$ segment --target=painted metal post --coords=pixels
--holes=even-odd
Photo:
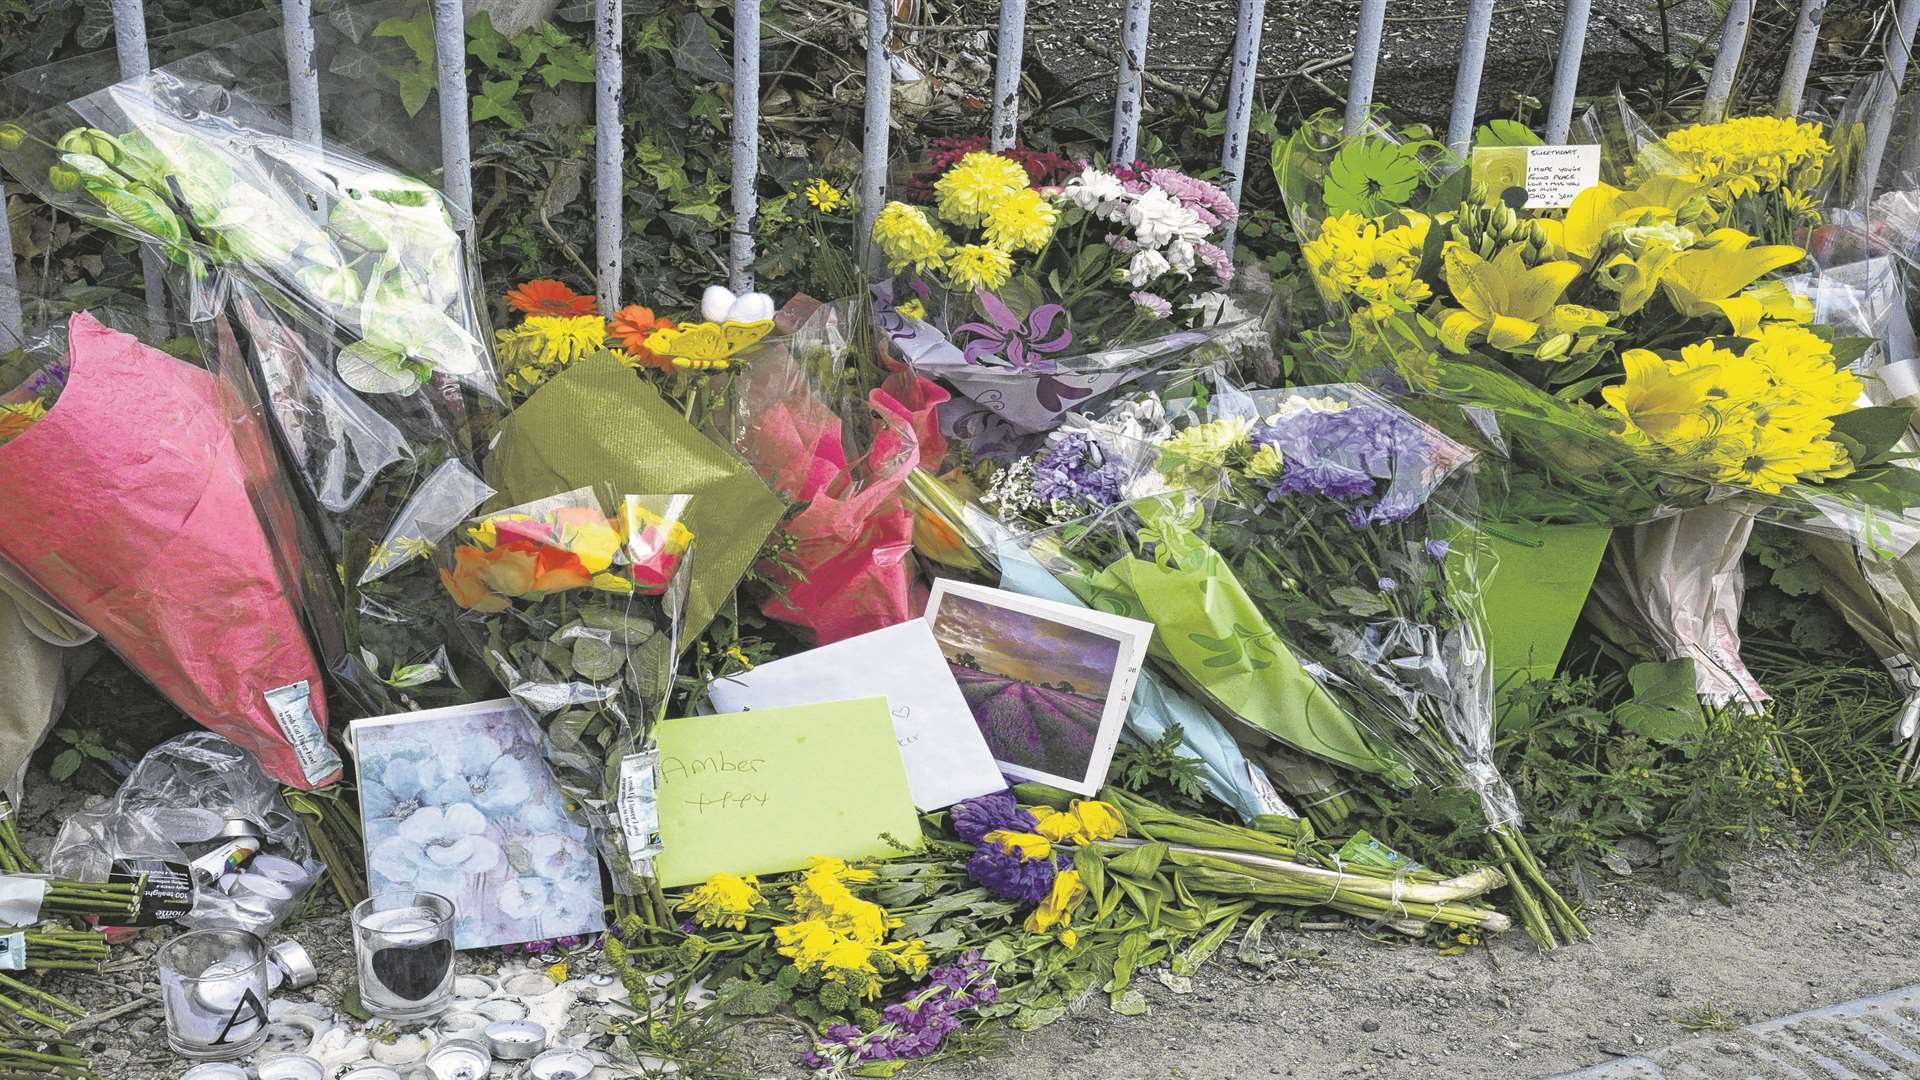
[[[1887,43],[1885,73],[1890,81],[1889,100],[1884,108],[1875,109],[1870,112],[1860,175],[1860,196],[1870,198],[1876,189],[1880,167],[1897,110],[1899,92],[1905,78],[1917,29],[1920,29],[1920,0],[1902,0],[1897,10],[1896,24]]]
[[[1491,26],[1494,0],[1469,0],[1446,144],[1463,163],[1469,152],[1475,126],[1478,99]]]
[[[892,86],[892,72],[887,43],[891,30],[892,0],[867,0],[866,99],[863,138],[864,159],[859,212],[860,230],[858,241],[866,255],[866,263],[876,274],[882,270],[878,252],[871,239],[873,225],[887,194],[887,170],[889,151]]]
[[[283,0],[283,34],[286,51],[290,98],[289,103],[292,130],[297,140],[314,145],[319,145],[322,132],[318,76],[315,60],[315,39],[312,21],[312,0]]]
[[[1111,162],[1117,164],[1129,163],[1138,157],[1138,137],[1149,25],[1151,16],[1151,0],[1127,0],[1124,7],[1121,50],[1118,59],[1118,76],[1110,155]]]
[[[1374,97],[1374,89],[1380,55],[1387,0],[1361,0],[1344,120],[1344,131],[1349,137],[1359,133],[1369,116]]]
[[[732,205],[734,217],[729,255],[730,285],[736,293],[750,290],[753,283],[754,236],[753,229],[756,212],[759,139],[760,40],[760,0],[734,0],[734,62],[732,156]]]
[[[1244,174],[1258,73],[1266,0],[1239,0],[1237,7],[1236,31],[1227,102],[1227,124],[1222,150],[1221,166],[1226,176],[1228,193],[1236,209],[1240,207],[1244,186]],[[1222,246],[1230,255],[1234,249],[1235,223],[1229,223]]]
[[[12,245],[10,224],[6,212],[7,199],[4,178],[0,176],[0,348],[14,348],[24,343],[24,319],[14,250]]]
[[[997,49],[990,144],[990,149],[1003,150],[1011,147],[1017,139],[1027,0],[1003,0],[1000,7],[996,45]]]
[[[151,69],[142,0],[113,0],[112,11],[115,24],[115,41],[122,80],[146,75]],[[143,244],[140,256],[150,331],[159,339],[171,337],[170,318],[163,268],[158,252]]]
[[[610,313],[620,309],[623,265],[623,114],[623,0],[595,0],[595,169],[594,176],[596,235],[596,292],[603,311]]]
[[[462,0],[432,0],[435,48],[435,61],[440,111],[444,193],[453,205],[457,228],[472,229],[473,207],[465,54],[464,12]]]
[[[1549,145],[1563,145],[1569,135],[1592,0],[1567,0],[1561,43],[1556,61],[1554,84],[1549,103],[1544,138]]]
[[[1828,0],[1802,0],[1776,100],[1775,114],[1779,116],[1788,117],[1798,115]]]
[[[1751,23],[1752,0],[1731,0],[1722,28],[1718,51],[1706,88],[1700,118],[1707,122],[1718,122],[1726,116]]]

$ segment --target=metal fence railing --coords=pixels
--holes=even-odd
[[[596,273],[599,298],[611,310],[619,304],[623,234],[622,0],[594,0]],[[729,271],[735,289],[750,285],[758,194],[761,0],[735,0],[733,176]],[[432,0],[445,191],[464,224],[472,221],[472,167],[468,137],[463,3],[459,0]],[[867,89],[860,191],[863,237],[885,198],[893,74],[888,52],[895,7],[891,0],[866,0]],[[1233,56],[1220,161],[1235,205],[1240,201],[1258,72],[1265,0],[1237,0]],[[1113,160],[1136,156],[1152,0],[1124,0],[1111,145]],[[315,67],[312,0],[283,0],[291,121],[296,134],[321,138],[319,74]],[[1010,146],[1018,135],[1027,2],[1006,0],[1000,5],[990,138],[996,148]],[[1446,138],[1449,146],[1462,150],[1471,141],[1495,0],[1468,0]],[[1559,143],[1569,136],[1591,0],[1565,0],[1563,29],[1545,121],[1546,140]],[[1344,123],[1350,133],[1364,123],[1372,106],[1388,0],[1362,0],[1352,55]],[[1753,18],[1753,0],[1730,0],[1703,105],[1707,116],[1723,115],[1731,98]],[[1827,0],[1802,0],[1775,99],[1777,112],[1791,115],[1801,104]],[[111,0],[122,74],[131,77],[149,70],[143,0]],[[1886,47],[1885,70],[1898,86],[1906,71],[1920,15],[1920,0],[1901,0]],[[0,228],[0,330],[19,338],[22,315],[10,234]],[[1891,135],[1893,109],[1885,109],[1868,124],[1868,177]],[[149,310],[158,318],[166,311],[157,262],[145,263]]]

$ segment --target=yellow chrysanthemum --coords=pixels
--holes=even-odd
[[[1361,301],[1376,317],[1384,317],[1396,308],[1408,307],[1431,297],[1430,285],[1416,276],[1423,254],[1431,219],[1416,212],[1402,211],[1390,218],[1369,219],[1348,211],[1324,221],[1319,237],[1301,246],[1303,256],[1322,294],[1331,302]]]
[[[1697,124],[1671,133],[1661,143],[1689,173],[1734,195],[1790,187],[1803,190],[1818,182],[1833,148],[1825,139],[1822,124],[1771,116],[1749,116],[1708,124]]]
[[[1715,478],[1723,482],[1741,484],[1763,493],[1774,493],[1801,479],[1843,475],[1850,470],[1851,463],[1843,446],[1825,437],[1830,425],[1820,424],[1808,429],[1777,424],[1753,428],[1741,438],[1727,441],[1716,454],[1719,470]]]
[[[678,910],[689,912],[699,925],[709,927],[719,926],[737,930],[744,928],[746,917],[765,904],[765,899],[758,890],[756,877],[722,872],[712,876],[677,905]]]
[[[1023,188],[992,205],[986,212],[984,234],[988,244],[1007,252],[1022,251],[1040,253],[1052,239],[1058,217],[1058,210],[1035,190]]]
[[[840,189],[822,178],[812,178],[804,190],[805,199],[816,209],[823,213],[831,214],[840,209],[846,202],[846,196]]]
[[[1160,471],[1175,485],[1205,489],[1218,483],[1220,471],[1245,450],[1253,422],[1242,418],[1225,418],[1190,427],[1160,444]]]
[[[969,244],[956,247],[946,256],[946,268],[949,278],[955,286],[966,289],[996,290],[1005,285],[1012,273],[1012,258],[1007,252],[987,245]]]
[[[1800,416],[1823,420],[1857,405],[1863,389],[1860,381],[1852,372],[1836,367],[1831,344],[1803,326],[1773,322],[1761,326],[1741,356],[1765,381],[1770,393],[1785,408]]]
[[[940,268],[950,245],[948,238],[928,217],[923,210],[901,202],[888,202],[877,215],[872,231],[872,238],[886,257],[892,272],[899,273],[911,268],[918,273]]]
[[[560,370],[603,347],[607,339],[606,321],[598,315],[570,316],[530,315],[519,326],[495,334],[500,364],[510,388],[522,394],[527,393]]]
[[[985,151],[975,151],[967,154],[936,181],[934,187],[939,214],[948,222],[969,227],[979,226],[993,206],[1029,186],[1029,177],[1024,166],[1008,158]]]
[[[896,305],[895,309],[897,313],[904,317],[919,320],[925,320],[927,312],[925,304],[920,298],[916,297],[903,303]]]

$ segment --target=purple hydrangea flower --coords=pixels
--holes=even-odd
[[[1051,504],[1065,504],[1070,511],[1085,509],[1104,509],[1118,503],[1122,496],[1122,471],[1117,463],[1099,460],[1098,452],[1085,432],[1076,432],[1056,440],[1036,462],[1033,477],[1033,492],[1037,498]]]
[[[953,830],[961,839],[974,844],[981,843],[986,834],[995,831],[1032,832],[1037,823],[1032,814],[1019,806],[1010,792],[1000,792],[964,801],[954,806],[950,813]]]

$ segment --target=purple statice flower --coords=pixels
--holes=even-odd
[[[1010,851],[997,844],[983,842],[967,861],[967,873],[996,896],[1033,903],[1043,901],[1051,890],[1057,872],[1053,859],[1030,859],[1018,851]]]
[[[1231,283],[1235,275],[1235,271],[1230,253],[1217,245],[1205,241],[1194,244],[1194,253],[1199,262],[1207,266],[1223,287]]]
[[[976,844],[981,843],[987,833],[996,831],[1031,832],[1038,823],[1032,814],[1019,806],[1011,792],[1000,792],[967,800],[955,805],[950,812],[952,827],[961,840]]]
[[[1450,549],[1448,541],[1437,539],[1430,539],[1424,542],[1424,548],[1428,555],[1436,559],[1443,559],[1447,557]]]
[[[867,1061],[921,1059],[936,1053],[946,1036],[961,1026],[960,1013],[999,1001],[998,988],[990,969],[977,950],[968,952],[960,961],[930,970],[925,987],[904,1000],[883,1007],[884,1022],[868,1033],[853,1025],[836,1025],[828,1029],[814,1049],[801,1058],[803,1066],[823,1072]]]
[[[1172,169],[1157,168],[1146,171],[1145,178],[1178,200],[1182,205],[1195,212],[1210,229],[1237,220],[1237,212],[1229,196],[1220,188]]]
[[[1055,515],[1079,516],[1092,509],[1104,509],[1118,503],[1122,496],[1122,473],[1117,463],[1103,460],[1086,433],[1076,432],[1059,438],[1036,462],[1033,480],[1033,494],[1056,509]]]
[[[1128,297],[1134,304],[1150,313],[1154,318],[1162,320],[1170,318],[1173,310],[1171,302],[1166,298],[1150,292],[1142,291],[1132,291]]]

